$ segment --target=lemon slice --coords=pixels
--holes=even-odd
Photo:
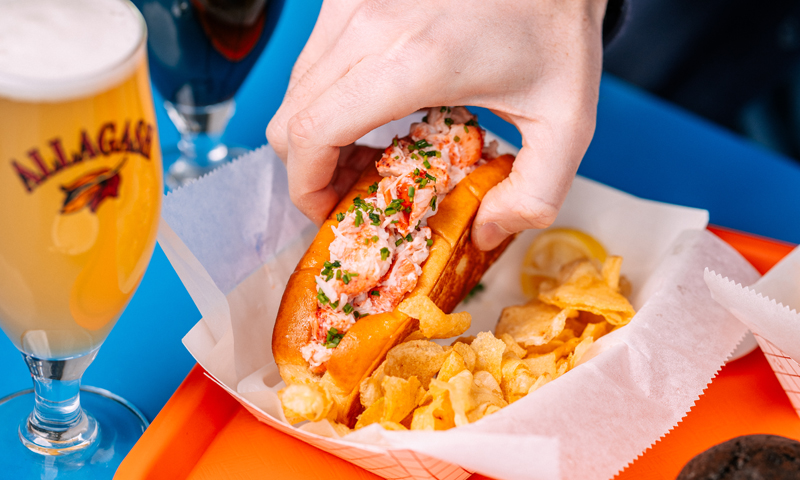
[[[521,280],[523,291],[529,298],[537,298],[539,286],[543,281],[556,278],[562,266],[579,259],[596,259],[601,263],[605,261],[607,254],[605,248],[593,237],[579,230],[567,228],[556,228],[546,231],[537,236],[528,248],[522,264]]]

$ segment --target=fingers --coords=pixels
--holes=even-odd
[[[542,229],[552,224],[569,190],[580,162],[587,148],[594,130],[594,117],[580,120],[584,125],[562,125],[557,128],[539,124],[532,127],[524,134],[523,146],[516,158],[510,176],[487,193],[483,200],[473,226],[472,237],[476,246],[482,250],[493,249],[512,234],[528,229]]]
[[[266,132],[267,139],[281,159],[285,161],[288,152],[287,135],[287,121],[296,112],[296,108],[287,110],[288,106],[298,102],[298,97],[305,97],[305,89],[295,91],[296,87],[302,83],[313,85],[323,83],[326,87],[345,72],[340,69],[329,71],[331,77],[327,82],[313,75],[307,78],[308,72],[333,46],[348,24],[348,20],[358,5],[363,0],[338,0],[334,2],[323,2],[318,19],[310,36],[293,67],[286,95],[279,110],[269,123]]]
[[[420,106],[413,95],[409,95],[406,90],[419,91],[409,88],[409,79],[400,74],[394,76],[380,75],[385,69],[380,62],[367,59],[358,64],[317,98],[312,104],[292,117],[288,123],[288,153],[287,168],[292,199],[299,209],[318,224],[324,220],[339,198],[332,182],[338,162],[340,147],[348,145],[375,128],[416,111]]]

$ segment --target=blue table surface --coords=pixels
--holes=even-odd
[[[595,137],[579,170],[580,174],[644,198],[708,209],[713,224],[800,244],[800,164],[767,150],[607,75],[602,80]],[[160,248],[156,247],[152,261],[135,296],[84,377],[84,383],[108,389],[134,402],[150,420],[155,417],[195,363],[180,341],[201,316]],[[293,63],[313,27],[321,1],[287,0],[283,15],[267,48],[237,95],[237,111],[228,128],[225,141],[253,148],[265,143],[264,129],[281,102]],[[17,350],[5,336],[0,336],[0,396],[32,386]],[[521,138],[515,128],[484,109],[476,109],[483,125],[519,146]],[[159,129],[163,148],[176,144],[178,135],[161,105],[162,101],[155,92]]]

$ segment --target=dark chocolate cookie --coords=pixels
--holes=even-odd
[[[784,437],[772,435],[748,435],[738,437],[717,445],[696,456],[685,465],[676,480],[800,480],[800,442]]]

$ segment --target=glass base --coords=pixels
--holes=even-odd
[[[195,159],[189,158],[181,154],[177,148],[172,152],[167,151],[163,152],[164,159],[164,163],[168,164],[173,160],[166,173],[165,178],[165,183],[169,189],[174,190],[189,183],[240,156],[250,151],[240,147],[228,147],[221,145],[222,149],[218,152],[211,152],[219,154],[214,159],[204,163],[204,165],[198,164]],[[169,158],[172,154],[173,158]]]
[[[81,405],[97,422],[97,434],[94,442],[65,454],[49,455],[44,452],[37,453],[23,445],[21,427],[25,428],[27,418],[31,413],[34,403],[33,389],[24,390],[0,399],[0,478],[33,478],[45,480],[56,479],[93,479],[112,478],[118,466],[145,430],[149,423],[136,407],[115,394],[96,387],[82,386],[81,391]]]

